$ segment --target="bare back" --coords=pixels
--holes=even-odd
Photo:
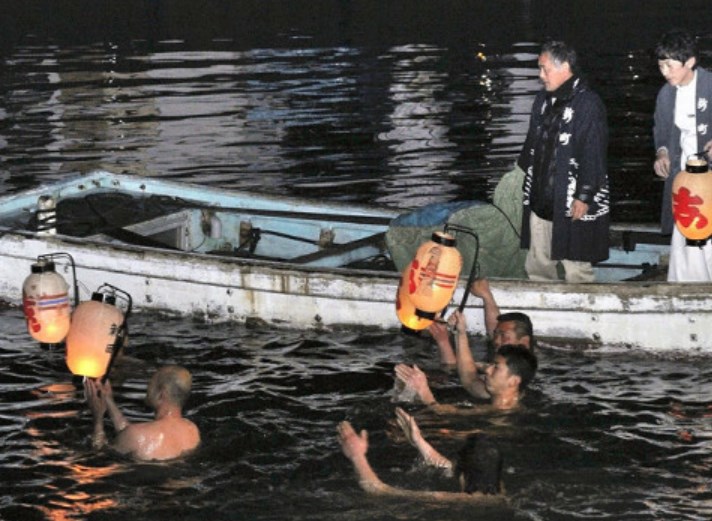
[[[131,424],[119,433],[114,444],[115,449],[124,454],[128,454],[137,459],[144,460],[167,460],[177,458],[194,450],[200,444],[200,434],[196,425],[191,421],[182,417],[165,417],[155,421]]]

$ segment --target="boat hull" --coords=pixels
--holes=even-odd
[[[58,234],[43,234],[0,224],[0,300],[20,305],[23,281],[39,256],[58,252],[69,253],[74,259],[82,300],[88,299],[92,291],[107,283],[131,294],[134,310],[154,311],[215,322],[260,320],[279,327],[314,328],[369,327],[390,330],[401,328],[394,310],[399,274],[395,271],[330,267],[328,262],[376,247],[393,212],[330,204],[310,206],[307,201],[249,196],[238,203],[242,206],[253,204],[252,224],[259,224],[259,219],[291,219],[300,213],[306,224],[317,222],[320,214],[334,217],[316,226],[316,237],[332,234],[348,238],[334,249],[338,255],[323,256],[329,248],[300,252],[301,265],[287,260],[246,259],[195,251],[195,244],[183,250],[128,244],[95,236],[82,238]],[[589,284],[544,283],[524,280],[492,279],[490,285],[501,310],[519,310],[531,316],[538,339],[571,348],[640,349],[659,351],[712,352],[712,284],[689,284],[658,282],[612,282]],[[212,213],[224,220],[225,228],[238,229],[244,217],[231,221],[232,210],[239,206],[229,193],[192,186],[101,172],[56,186],[45,187],[0,199],[0,215],[30,212],[38,196],[47,192],[60,196],[100,188],[119,186],[142,192],[152,192],[204,201],[225,213]],[[470,297],[466,307],[470,331],[475,334],[485,331],[479,298]],[[189,225],[181,221],[179,237],[209,235],[199,222]],[[452,302],[461,303],[466,283],[462,279]],[[59,263],[57,268],[72,283],[66,263]],[[345,214],[358,219],[344,223]]]
[[[274,263],[215,258],[205,255],[178,253],[128,246],[111,246],[58,236],[40,237],[16,233],[5,233],[0,239],[4,274],[0,282],[0,297],[19,305],[25,275],[38,256],[57,251],[70,253],[75,258],[77,277],[83,288],[93,289],[108,282],[131,294],[136,309],[182,315],[208,321],[238,321],[261,320],[281,327],[302,328],[372,327],[382,329],[399,329],[394,302],[399,278],[397,273],[337,269],[297,268]],[[662,351],[712,352],[712,285],[639,282],[588,284],[540,283],[529,281],[491,280],[493,293],[501,309],[523,311],[530,315],[539,339],[574,348],[635,348]],[[470,297],[466,306],[471,333],[482,332],[484,327],[478,299]],[[459,287],[453,302],[461,302],[463,288]]]

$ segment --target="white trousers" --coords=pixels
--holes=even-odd
[[[563,266],[565,279],[569,283],[594,282],[594,272],[591,263],[587,262],[564,260],[551,260],[551,249],[553,222],[542,219],[532,212],[530,219],[530,247],[525,262],[525,269],[530,280],[541,281],[560,280],[558,269],[559,262]]]
[[[685,282],[712,281],[712,241],[708,240],[702,248],[695,246],[686,246],[686,240],[684,236],[675,226],[673,232],[671,242],[668,275],[668,281],[675,282]]]

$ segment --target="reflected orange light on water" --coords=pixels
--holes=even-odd
[[[76,490],[62,491],[55,488],[57,496],[50,500],[47,505],[40,507],[40,509],[50,521],[67,521],[82,518],[91,513],[118,507],[118,502],[113,498],[103,496],[93,496],[82,490]],[[91,485],[111,476],[119,469],[120,465],[116,464],[100,467],[91,467],[83,465],[67,463],[66,468],[72,472],[68,477],[73,478],[76,485]]]

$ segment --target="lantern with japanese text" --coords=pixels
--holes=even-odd
[[[448,305],[456,289],[463,262],[462,257],[456,247],[456,242],[454,237],[448,233],[437,231],[432,234],[431,240],[424,243],[419,247],[412,261],[406,268],[403,273],[401,282],[406,290],[406,294],[416,309],[416,313],[433,313],[441,311]]]
[[[694,156],[687,160],[685,170],[678,173],[674,180],[672,190],[672,207],[674,220],[679,231],[690,241],[703,243],[712,236],[712,175],[707,162],[704,158]]]
[[[406,287],[401,279],[399,282],[396,298],[396,314],[403,327],[412,331],[419,331],[424,329],[433,323],[436,313],[428,313],[424,312],[416,313],[416,309],[408,297]]]
[[[23,309],[27,324],[29,334],[36,340],[44,344],[58,344],[64,340],[70,328],[70,320],[71,310],[69,294],[69,286],[63,277],[56,272],[54,261],[39,258],[31,267],[31,273],[25,280],[23,284]]]
[[[123,344],[125,332],[125,315],[116,305],[115,296],[94,292],[90,301],[86,301],[79,304],[74,312],[70,329],[66,341],[66,363],[72,374],[95,378],[101,377],[107,373],[114,356]]]

